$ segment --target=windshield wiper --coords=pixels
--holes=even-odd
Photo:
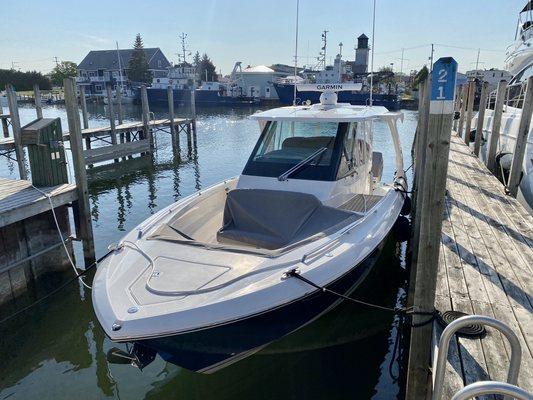
[[[328,149],[326,147],[322,147],[313,153],[309,156],[298,163],[283,173],[278,177],[278,181],[284,181],[288,179],[291,175],[300,169],[318,156],[320,155]]]

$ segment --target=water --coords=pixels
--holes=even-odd
[[[233,399],[237,398],[270,399],[388,399],[401,397],[402,389],[397,380],[398,364],[393,362],[397,322],[390,313],[344,303],[317,321],[246,359],[211,375],[193,373],[158,359],[142,371],[127,365],[109,365],[104,355],[114,344],[106,338],[93,313],[90,293],[74,282],[59,294],[0,327],[0,399],[101,399],[105,398],[136,399]],[[175,159],[168,134],[157,133],[157,149],[152,160],[136,162],[125,172],[113,173],[91,170],[90,199],[97,256],[105,253],[108,244],[118,241],[124,233],[163,207],[195,191],[240,173],[259,135],[257,124],[246,117],[256,110],[245,108],[233,110],[207,109],[198,111],[198,154],[187,155],[185,135],[181,136],[182,150],[180,162]],[[404,246],[391,239],[387,243],[375,269],[361,288],[360,297],[376,303],[392,306],[405,296]],[[0,310],[1,318],[47,293],[73,274],[69,272],[50,278],[32,292]],[[375,149],[384,153],[384,180],[389,180],[394,172],[393,146],[385,126],[376,126]],[[416,112],[405,111],[405,123],[399,126],[407,168],[410,163],[410,150],[416,122]],[[106,124],[103,106],[90,105],[90,127]],[[1,158],[0,177],[18,178],[16,165]],[[51,106],[44,109],[44,117],[60,117],[66,131],[66,116],[63,107]],[[35,113],[32,108],[20,107],[22,124],[32,121]],[[138,119],[141,111],[135,105],[125,108],[126,119]],[[175,114],[185,116],[188,110],[178,109]],[[155,110],[156,117],[165,117],[164,111]],[[77,247],[77,260],[83,260]]]

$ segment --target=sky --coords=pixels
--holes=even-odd
[[[120,48],[131,48],[136,34],[140,32],[146,47],[159,47],[170,61],[177,62],[180,45],[178,35],[184,31],[188,36],[188,47],[193,52],[207,53],[219,70],[226,74],[230,73],[236,61],[242,61],[243,66],[279,63],[294,64],[296,0],[164,0],[160,1],[120,0],[93,1],[61,0],[2,0],[2,20],[0,24],[0,67],[50,72],[55,64],[55,60],[81,62],[89,50],[114,49],[118,40]],[[392,64],[393,70],[407,72],[417,70],[427,63],[434,43],[434,59],[444,56],[452,56],[458,61],[460,72],[475,68],[478,50],[480,68],[503,68],[506,47],[513,42],[519,10],[524,6],[527,0],[376,0],[375,55],[375,69]],[[357,35],[364,33],[371,38],[372,30],[372,0],[300,0],[298,64],[314,64],[321,47],[321,31],[328,30],[328,63],[339,51],[338,43],[343,42],[343,59],[353,59]]]

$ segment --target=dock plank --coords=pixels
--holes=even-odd
[[[49,210],[51,209],[50,203],[47,197],[31,186],[31,182],[23,180],[13,180],[0,178],[0,228]],[[58,186],[38,188],[43,192],[48,194],[52,199],[52,204],[56,207],[70,203],[77,200],[76,184],[63,184]]]
[[[514,199],[505,194],[504,187],[471,152],[461,139],[452,133],[447,184],[448,191],[442,230],[441,248],[442,254],[439,258],[436,308],[442,311],[449,309],[493,317],[509,325],[517,335],[522,345],[522,366],[519,376],[519,386],[533,392],[533,297],[533,217]],[[493,329],[488,328],[486,337],[480,339],[454,338],[458,346],[456,357],[449,355],[444,388],[445,398],[449,398],[463,385],[485,379],[505,381],[510,360],[510,347],[505,337]],[[435,344],[442,329],[436,329]],[[457,377],[460,373],[460,386]]]

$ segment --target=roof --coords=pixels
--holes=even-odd
[[[288,121],[329,122],[352,122],[387,117],[392,117],[399,118],[404,114],[398,113],[390,113],[385,107],[379,106],[367,107],[369,106],[355,106],[340,103],[333,107],[325,109],[319,104],[315,104],[311,106],[292,106],[276,108],[253,114],[250,118],[261,121]]]
[[[257,65],[259,66],[249,67],[246,68],[241,72],[246,73],[272,73],[276,72],[272,69],[264,65]]]
[[[533,1],[531,0],[529,1],[528,1],[526,5],[524,7],[520,12],[521,13],[526,12],[532,10],[533,10]]]
[[[89,70],[100,69],[109,70],[118,69],[119,65],[118,62],[117,50],[93,50],[88,53],[78,66],[78,70]],[[165,69],[170,67],[170,63],[159,48],[143,48],[149,63],[149,67],[152,69]],[[120,56],[122,68],[127,68],[128,64],[133,52],[133,49],[122,49],[118,51]],[[164,59],[160,67],[158,66],[154,57],[154,56],[159,53],[163,56],[157,59]]]
[[[362,34],[357,38],[360,39],[368,39],[368,38],[364,33]]]

